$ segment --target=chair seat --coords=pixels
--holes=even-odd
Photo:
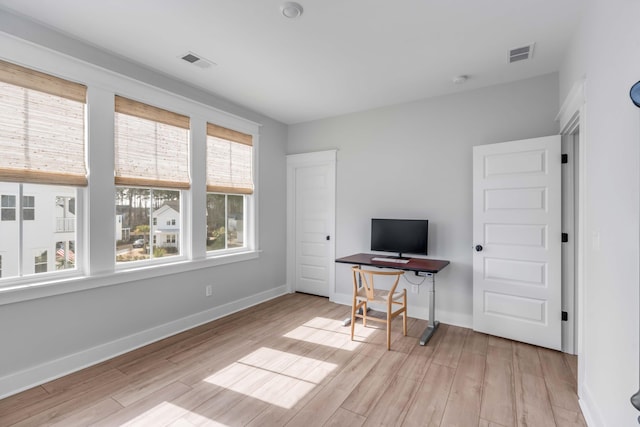
[[[386,302],[389,296],[390,292],[386,290],[382,290],[374,289],[373,293],[375,294],[373,299],[367,297],[366,293],[366,289],[363,287],[357,290],[356,299],[359,301],[366,300],[370,302]],[[391,296],[392,301],[397,301],[401,300],[403,296],[403,292],[394,292]]]

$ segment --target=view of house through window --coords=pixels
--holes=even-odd
[[[3,212],[0,218],[0,251],[3,255],[4,266],[1,277],[16,277],[60,270],[75,269],[76,214],[75,209],[76,187],[0,182],[0,196]]]
[[[134,261],[180,255],[180,191],[129,187],[116,187],[116,262],[123,262]]]
[[[207,196],[207,251],[212,251],[224,249],[244,247],[246,242],[245,235],[244,218],[245,204],[245,196],[241,195],[219,194],[208,193]]]

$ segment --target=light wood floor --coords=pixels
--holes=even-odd
[[[375,325],[364,329],[358,322],[355,342],[350,341],[349,329],[340,322],[348,315],[349,307],[334,304],[323,298],[293,293],[196,328],[0,401],[0,426],[32,426],[49,425],[74,426],[90,425],[113,426],[126,424],[149,426],[235,425],[266,426],[351,426],[372,425],[492,427],[503,426],[585,426],[576,395],[576,359],[565,354],[474,332],[470,330],[443,324],[426,347],[418,346],[417,339],[426,325],[424,320],[409,319],[409,337],[401,336],[401,319],[394,321],[391,351],[386,351],[384,331]]]

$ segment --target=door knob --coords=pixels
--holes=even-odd
[[[483,250],[483,246],[481,245],[476,245],[475,248],[476,251],[479,252]]]

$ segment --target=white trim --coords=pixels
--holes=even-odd
[[[0,378],[0,399],[4,398],[22,391],[112,358],[148,344],[190,329],[280,296],[286,294],[286,285],[278,287],[207,310],[121,338],[21,371],[10,374]]]
[[[289,292],[295,292],[294,286],[295,280],[295,253],[296,243],[295,228],[295,171],[297,167],[320,165],[328,165],[330,169],[329,176],[330,181],[329,186],[333,191],[333,195],[329,196],[330,204],[329,211],[333,213],[332,217],[329,220],[328,232],[331,237],[331,242],[328,256],[330,260],[328,277],[329,283],[329,297],[330,301],[334,301],[336,292],[335,285],[335,252],[336,238],[335,234],[336,214],[336,165],[337,149],[325,151],[287,155],[287,240],[286,269],[287,287]]]
[[[577,313],[575,350],[578,356],[578,371],[577,388],[580,405],[589,425],[602,425],[602,419],[587,387],[585,366],[588,355],[583,351],[585,347],[584,320],[587,309],[585,295],[588,288],[587,284],[588,278],[586,271],[585,255],[587,251],[587,238],[586,234],[588,218],[587,213],[587,170],[588,146],[587,131],[586,80],[582,79],[573,85],[572,89],[565,100],[556,118],[560,123],[560,127],[562,135],[570,135],[579,129],[579,140],[578,144],[579,158],[578,163],[579,167],[578,180],[578,234],[577,273],[574,299],[577,303],[576,307]]]
[[[148,265],[87,277],[77,277],[8,286],[0,289],[0,306],[25,301],[91,289],[106,286],[119,285],[131,282],[159,277],[207,268],[259,258],[259,251],[246,251],[246,252],[223,255],[212,258],[193,260],[185,260],[168,264]]]
[[[583,79],[574,84],[564,101],[555,119],[560,125],[561,133],[564,134],[569,133],[571,122],[574,122],[577,114],[578,114],[580,109],[586,102],[585,89],[585,80]]]
[[[579,387],[579,404],[584,418],[587,426],[605,426],[604,419],[593,399],[591,391],[584,385],[580,391]]]

